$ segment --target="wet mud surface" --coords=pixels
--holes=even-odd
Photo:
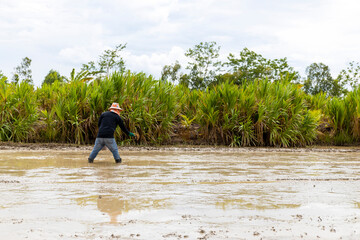
[[[360,160],[358,151],[298,151],[294,152],[260,151],[231,152],[178,150],[174,151],[131,151],[119,148],[123,163],[116,165],[109,150],[101,151],[93,164],[87,164],[87,158],[91,149],[35,150],[0,149],[0,239],[360,239]]]

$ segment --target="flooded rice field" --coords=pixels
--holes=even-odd
[[[93,164],[87,164],[87,157],[91,151],[79,150],[0,150],[0,239],[182,239],[356,239],[360,239],[360,157],[358,152],[266,152],[262,151],[234,152],[182,151],[125,151],[119,150],[124,163],[116,165],[109,151],[101,151]]]

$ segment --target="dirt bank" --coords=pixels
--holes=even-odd
[[[119,144],[119,148],[125,151],[184,151],[207,152],[360,152],[360,146],[340,146],[312,146],[301,148],[286,148],[264,147],[230,147],[222,146],[196,145],[186,145],[142,146],[120,146]],[[4,142],[0,142],[0,150],[11,150],[11,149],[20,151],[21,150],[25,151],[36,150],[70,150],[74,151],[79,150],[91,151],[93,146],[94,145],[79,145],[73,144],[51,143],[22,143]]]

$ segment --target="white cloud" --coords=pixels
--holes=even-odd
[[[169,52],[159,53],[154,53],[150,55],[134,55],[128,52],[125,57],[126,62],[126,66],[130,69],[134,71],[139,72],[143,71],[144,72],[152,75],[159,78],[160,77],[163,66],[167,65],[171,65],[175,63],[175,61],[179,61],[183,68],[188,61],[184,55],[185,51],[180,47],[174,46]]]
[[[268,23],[260,22],[248,28],[249,35],[260,36],[265,39],[258,44],[254,44],[253,49],[271,57],[288,57],[289,60],[297,65],[296,67],[304,71],[305,67],[314,62],[323,62],[331,67],[334,77],[349,61],[359,59],[358,53],[360,49],[357,43],[360,39],[359,31],[355,23],[360,21],[360,17],[354,9],[360,9],[360,2],[352,1],[333,1],[325,1],[301,2],[294,4],[288,2],[284,7],[286,11],[281,10],[280,12],[276,10],[267,12],[263,18],[268,20]],[[272,19],[269,15],[273,15]]]
[[[69,73],[73,67],[78,68],[84,63],[96,59],[106,48],[112,48],[121,43],[128,43],[125,56],[127,67],[136,71],[140,71],[159,76],[164,65],[172,64],[178,59],[184,68],[187,61],[184,56],[185,51],[202,41],[216,41],[221,48],[222,60],[230,52],[238,54],[245,46],[268,58],[287,57],[291,65],[302,71],[313,62],[320,61],[330,66],[335,75],[351,61],[360,61],[359,56],[360,29],[358,29],[360,2],[353,0],[307,0],[299,1],[277,0],[272,1],[230,0],[219,1],[211,0],[159,0],[137,1],[115,0],[94,1],[80,0],[75,1],[65,0],[52,1],[44,0],[27,1],[23,0],[0,0],[0,68],[8,77],[24,56],[33,59],[33,76],[38,86],[50,69],[55,69]]]
[[[84,62],[85,63],[89,61],[92,57],[90,51],[85,47],[75,46],[77,47],[73,47],[62,49],[59,54],[65,61],[68,61],[73,63],[76,64],[80,62]]]

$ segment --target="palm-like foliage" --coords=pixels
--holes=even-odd
[[[307,134],[310,132],[316,132],[317,118],[312,117],[306,105],[305,98],[305,94],[295,85],[291,84],[285,80],[271,83],[269,80],[259,80],[239,87],[233,84],[225,83],[201,93],[197,114],[197,121],[201,124],[204,136],[211,142],[245,146],[257,145],[280,146],[289,147],[287,146],[303,145],[310,143],[315,139],[316,135]]]
[[[36,89],[24,82],[18,84],[6,83],[4,79],[0,81],[0,141],[9,141],[68,142],[68,143],[85,144],[93,143],[98,129],[97,125],[100,114],[108,109],[112,102],[118,102],[125,111],[122,113],[127,127],[133,132],[139,133],[143,144],[160,144],[168,142],[176,126],[181,126],[190,131],[192,124],[200,127],[197,136],[210,144],[222,144],[234,146],[306,146],[317,139],[320,124],[327,123],[331,129],[328,137],[336,143],[341,144],[360,140],[360,87],[343,98],[328,98],[323,94],[312,96],[305,94],[298,85],[292,84],[286,77],[274,82],[265,79],[245,83],[241,86],[227,82],[202,90],[191,90],[182,85],[174,85],[165,81],[159,81],[142,73],[135,74],[130,72],[115,72],[107,78],[88,81],[90,76],[85,70],[76,75],[74,70],[68,82],[62,83],[45,84]],[[117,139],[126,143],[133,143],[119,129],[116,134]]]
[[[38,118],[37,112],[37,108],[36,99],[33,93],[34,89],[33,89],[32,85],[24,81],[17,84],[8,84],[4,81],[0,81],[0,88],[1,86],[0,95],[1,118],[0,121],[0,140],[5,141],[30,141],[34,137],[35,131],[35,124]]]
[[[335,144],[344,144],[349,143],[360,140],[360,87],[354,89],[354,91],[349,93],[345,98],[333,98],[327,101],[325,109],[326,116],[328,116],[329,122],[332,127],[331,138]]]

